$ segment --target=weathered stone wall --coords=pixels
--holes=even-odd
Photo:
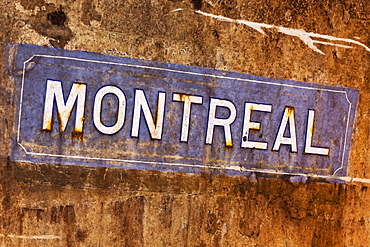
[[[303,183],[292,182],[288,180],[257,177],[230,177],[215,174],[207,175],[152,171],[147,171],[11,162],[9,158],[11,136],[14,130],[14,88],[4,42],[26,43],[93,52],[248,73],[254,75],[357,88],[360,94],[351,147],[349,177],[370,179],[369,125],[370,90],[369,53],[365,46],[370,47],[370,3],[366,0],[339,0],[317,1],[309,0],[287,1],[197,0],[124,0],[78,1],[60,0],[1,0],[0,9],[1,72],[0,77],[0,186],[0,243],[5,246],[148,246],[370,246],[370,196],[367,182],[350,182],[344,185],[308,181]],[[364,45],[339,41],[328,43],[314,43],[316,50],[297,36],[288,35],[280,30],[279,26],[330,36],[355,40]],[[199,14],[196,10],[230,18],[274,25],[274,28],[263,28],[264,34],[248,26]],[[316,38],[322,42],[328,39]],[[184,10],[170,12],[180,8]]]

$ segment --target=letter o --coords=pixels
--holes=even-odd
[[[94,104],[93,117],[93,121],[95,126],[101,133],[109,135],[117,133],[122,127],[124,123],[125,119],[126,103],[126,98],[124,94],[118,87],[114,86],[105,86],[101,88],[100,88],[95,97]],[[112,126],[105,126],[101,121],[101,111],[102,101],[103,99],[106,94],[113,94],[117,96],[118,100],[118,111],[116,123]]]

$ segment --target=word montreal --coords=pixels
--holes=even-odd
[[[60,131],[64,132],[75,104],[76,106],[76,115],[74,132],[83,132],[84,117],[86,96],[86,84],[82,83],[73,83],[69,94],[65,102],[61,81],[48,79],[47,81],[42,130],[52,131],[52,124],[54,103],[56,103],[60,124]],[[120,88],[111,85],[107,85],[100,88],[97,92],[95,96],[93,108],[93,122],[97,130],[103,134],[110,135],[117,133],[123,126],[125,121],[126,103],[126,98],[124,93]],[[158,95],[156,121],[154,120],[144,92],[140,89],[135,90],[131,137],[139,137],[139,129],[141,115],[143,115],[152,139],[161,140],[165,113],[165,106],[166,92],[159,92]],[[209,105],[208,120],[205,144],[212,144],[214,128],[218,126],[223,128],[225,137],[225,142],[226,146],[233,146],[231,131],[231,125],[236,118],[236,107],[231,101],[223,99],[210,98]],[[267,150],[267,144],[265,142],[249,140],[249,134],[250,130],[260,130],[260,123],[251,121],[251,116],[253,111],[259,111],[268,113],[272,111],[272,105],[245,102],[241,148],[245,148]],[[272,150],[278,151],[281,145],[290,145],[291,152],[297,152],[297,138],[295,125],[294,108],[286,105],[280,124]],[[191,108],[193,104],[203,104],[203,97],[199,96],[173,93],[173,102],[183,102],[183,110],[180,142],[187,142],[189,132],[191,112]],[[113,126],[107,126],[102,123],[101,118],[102,103],[104,96],[109,94],[116,95],[118,102],[116,121]],[[308,154],[329,155],[329,148],[325,147],[316,147],[312,146],[312,139],[313,135],[315,110],[308,110],[308,118],[305,136],[305,144],[304,153]],[[216,118],[216,111],[218,107],[223,107],[228,109],[230,113],[227,118]],[[289,124],[289,137],[284,136],[285,131]]]

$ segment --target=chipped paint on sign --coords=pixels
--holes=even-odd
[[[258,171],[286,174],[309,174],[323,176],[346,175],[350,142],[358,92],[352,89],[285,80],[260,77],[237,73],[203,68],[116,57],[78,51],[59,50],[37,46],[12,44],[16,51],[14,76],[18,90],[17,120],[11,158],[16,161],[43,162],[70,165],[82,165],[189,172],[203,172],[216,171],[231,175],[235,175]]]

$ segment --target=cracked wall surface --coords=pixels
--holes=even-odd
[[[218,174],[188,174],[168,172],[13,162],[9,160],[11,137],[13,133],[15,108],[14,89],[5,42],[33,44],[71,50],[80,50],[104,54],[233,71],[274,78],[289,79],[326,85],[350,87],[360,91],[351,146],[348,176],[359,179],[370,179],[369,149],[370,77],[369,67],[370,27],[370,3],[365,0],[331,0],[327,1],[299,0],[244,1],[240,0],[126,0],[91,0],[1,0],[0,9],[0,82],[0,246],[143,246],[370,246],[370,193],[366,182],[349,182],[345,185],[314,182],[292,182],[288,180],[262,177],[230,177]]]

